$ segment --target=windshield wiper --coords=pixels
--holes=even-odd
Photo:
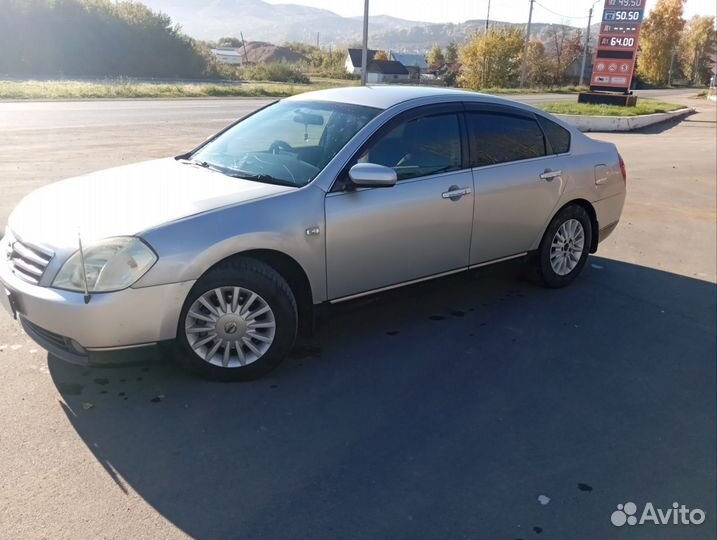
[[[233,178],[248,180],[271,184],[281,185],[291,187],[300,187],[293,182],[271,176],[267,174],[257,174],[248,172],[225,168],[212,164],[206,161],[182,158],[178,160],[181,163],[198,166],[203,168],[207,168]]]
[[[203,161],[183,158],[178,160],[180,163],[185,164],[197,166],[215,171],[215,172],[219,172],[223,174],[227,173],[219,167],[212,164],[206,161]]]
[[[232,171],[223,173],[234,178],[247,180],[292,187],[300,187],[293,182],[284,179],[276,178],[267,174],[257,174],[241,171]]]

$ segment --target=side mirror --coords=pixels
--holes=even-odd
[[[349,178],[356,187],[391,187],[395,185],[397,181],[397,176],[395,170],[389,167],[371,163],[358,163],[349,169]]]

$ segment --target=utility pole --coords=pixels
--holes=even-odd
[[[317,32],[316,37],[316,47],[317,49],[321,48],[319,46],[320,41],[319,40],[320,34],[321,33]]]
[[[589,14],[586,32],[586,36],[583,55],[580,75],[579,82],[579,86],[582,86],[584,82],[584,75],[589,45],[591,23],[593,12],[594,3],[589,10]]]
[[[363,34],[362,47],[362,55],[361,78],[361,85],[364,86],[366,85],[366,78],[368,55],[368,30],[369,8],[369,0],[364,0]]]
[[[248,63],[248,58],[245,40],[244,40],[242,31],[241,33],[240,31],[240,35],[242,43],[242,44],[244,51],[244,62],[247,63]]]
[[[488,48],[484,49],[483,66],[483,70],[481,78],[481,85],[485,87],[485,83],[487,74],[487,49]],[[488,0],[487,15],[485,25],[485,35],[487,35],[489,28],[490,6],[491,0]]]
[[[533,7],[535,0],[530,0],[530,4],[529,17],[527,27],[525,43],[524,49],[520,81],[520,87],[522,88],[524,84],[525,77],[527,65],[527,55],[531,32],[532,19]]]
[[[676,52],[674,48],[671,53],[671,57],[668,75],[668,86],[672,86],[672,77],[674,62]]]

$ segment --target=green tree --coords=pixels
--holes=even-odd
[[[521,54],[524,42],[523,31],[519,28],[500,28],[492,29],[485,33],[476,34],[459,50],[459,58],[462,65],[462,70],[459,80],[460,84],[466,88],[477,89],[489,87],[508,87],[516,85],[519,77],[521,62]]]
[[[447,46],[445,51],[444,58],[446,64],[452,65],[457,63],[458,59],[458,45],[454,42],[450,42]]]
[[[23,77],[39,76],[132,77],[166,77],[189,78],[212,74],[214,67],[206,51],[190,38],[164,14],[154,12],[142,4],[127,1],[114,3],[108,0],[0,0],[0,73]]]
[[[440,68],[445,62],[442,50],[436,43],[430,50],[428,54],[427,61],[430,69],[435,70]]]
[[[686,0],[657,0],[653,9],[643,23],[642,34],[640,38],[640,50],[637,69],[640,76],[648,82],[658,85],[666,85],[670,77],[669,73],[673,58],[680,41],[681,34],[685,23],[683,16],[683,8]]]
[[[695,16],[686,24],[680,40],[679,54],[684,74],[689,80],[691,85],[707,83],[711,75],[710,64],[710,53],[715,50],[715,44],[717,40],[717,33],[715,29],[715,18],[710,16]]]

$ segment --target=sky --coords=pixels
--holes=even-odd
[[[469,19],[485,19],[489,0],[370,0],[370,15],[389,15],[406,19],[425,22],[462,22]],[[588,12],[591,5],[596,4],[595,15],[600,16],[604,0],[536,0],[532,19],[537,22],[568,23],[577,26],[587,24]],[[267,0],[270,4],[291,3],[327,9],[343,16],[359,16],[363,14],[363,0]],[[512,22],[526,22],[528,17],[529,0],[490,0],[490,19]],[[717,4],[716,0],[688,0],[685,9],[685,19],[695,15],[715,15]],[[653,4],[657,0],[647,0],[647,12]]]

